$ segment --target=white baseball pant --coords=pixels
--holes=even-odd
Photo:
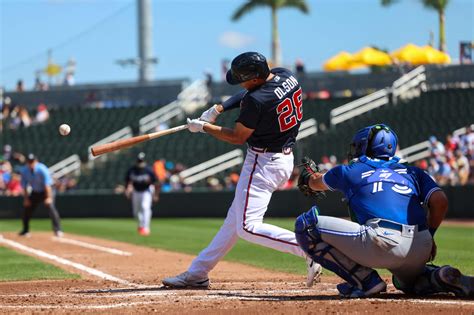
[[[134,217],[137,218],[139,227],[145,228],[149,229],[152,215],[152,197],[153,193],[151,188],[144,191],[133,191],[132,196],[132,205],[133,209]]]
[[[294,233],[288,230],[262,222],[273,192],[288,180],[293,170],[293,154],[273,153],[258,153],[249,149],[237,185],[234,199],[228,211],[226,219],[220,229],[211,242],[193,261],[188,270],[191,274],[201,277],[207,277],[208,273],[213,269],[220,259],[230,251],[240,237],[250,242],[302,257],[307,257],[298,245]]]

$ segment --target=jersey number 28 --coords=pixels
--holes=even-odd
[[[280,130],[280,132],[284,132],[296,126],[298,122],[302,120],[303,116],[302,99],[302,89],[300,88],[296,91],[295,91],[291,97],[292,98],[288,97],[279,104],[276,109],[278,115],[278,119]]]

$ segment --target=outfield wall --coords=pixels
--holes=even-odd
[[[177,192],[161,194],[160,202],[154,206],[155,212],[154,217],[225,217],[227,210],[233,198],[233,192]],[[62,217],[130,217],[132,213],[130,203],[123,195],[107,194],[84,195],[74,194],[66,194],[57,196],[56,204]],[[295,217],[311,207],[313,201],[295,190],[279,191],[274,194],[266,216],[279,217]],[[450,201],[450,209],[447,217],[454,218],[466,218],[474,219],[474,208],[473,204],[474,186],[465,186],[463,187],[446,187],[445,191]],[[316,202],[324,215],[339,216],[348,216],[347,208],[340,193],[328,192],[327,197]],[[22,198],[16,197],[0,197],[0,218],[19,218],[21,209]],[[48,217],[46,209],[41,208],[35,213],[34,217]]]

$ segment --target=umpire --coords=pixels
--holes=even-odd
[[[62,237],[63,235],[60,222],[60,217],[58,212],[54,205],[53,180],[46,165],[39,162],[37,158],[34,154],[30,153],[27,157],[26,166],[24,166],[21,172],[21,185],[24,191],[24,200],[23,202],[24,210],[22,218],[23,222],[23,228],[19,235],[22,236],[29,236],[29,222],[34,211],[41,202],[48,208],[55,236]]]

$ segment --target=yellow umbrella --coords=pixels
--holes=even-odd
[[[401,62],[405,62],[415,64],[421,64],[425,62],[426,58],[425,54],[422,48],[416,45],[410,43],[406,45],[391,53],[391,56]]]
[[[423,47],[422,48],[426,56],[426,62],[424,63],[439,64],[448,64],[452,61],[451,60],[449,55],[434,48],[428,45]]]
[[[349,53],[345,51],[343,51],[327,60],[324,64],[323,67],[325,71],[330,71],[347,70],[352,69],[353,65],[351,65],[351,64],[353,60],[353,56]]]
[[[369,66],[383,66],[388,65],[392,63],[390,56],[386,53],[382,51],[375,49],[371,47],[365,47],[354,54],[353,57],[354,58],[353,62]]]

